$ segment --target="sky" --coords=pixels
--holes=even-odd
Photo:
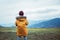
[[[0,0],[0,25],[8,24],[6,25],[10,24],[9,25],[15,22],[16,15],[17,17],[20,10],[23,10],[25,14],[26,17],[27,15],[27,19],[28,19],[30,23],[36,23],[32,21],[37,21],[44,20],[42,21],[51,19],[56,18],[60,18],[60,0]]]

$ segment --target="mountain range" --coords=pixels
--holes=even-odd
[[[46,21],[37,23],[30,26],[29,28],[60,28],[60,18],[56,18]]]
[[[34,21],[33,23],[31,22],[29,26],[28,24],[28,28],[60,28],[60,18],[56,18],[52,19],[45,21],[40,22],[42,21]],[[12,24],[8,24],[12,26],[4,26],[0,25],[0,27],[15,27],[14,24],[10,23]],[[32,23],[32,24],[31,25],[31,23]]]

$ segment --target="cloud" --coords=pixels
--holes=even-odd
[[[5,24],[11,23],[15,21],[15,17],[18,16],[18,12],[21,10],[23,10],[25,14],[26,17],[27,15],[28,20],[47,20],[51,18],[58,17],[60,17],[60,0],[0,0],[0,23],[7,23]]]
[[[34,13],[43,13],[41,14],[46,13],[55,11],[59,11],[56,9],[52,9],[46,8],[42,9],[44,8],[40,9],[36,9],[32,10],[33,9],[26,11],[28,12],[24,11],[27,13],[31,13],[29,14]]]
[[[31,9],[27,11],[26,9],[25,12],[27,14],[25,14],[28,18],[30,20],[48,20],[54,18],[58,18],[59,17],[60,19],[60,7],[59,9],[60,6],[51,6],[50,8],[50,6],[46,8],[45,7],[43,8]]]

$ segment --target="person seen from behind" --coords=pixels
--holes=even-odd
[[[24,16],[24,12],[22,10],[21,12],[20,10],[19,15],[17,18],[16,16],[16,20],[15,24],[17,28],[17,33],[16,31],[17,36],[17,40],[21,40],[21,36],[22,37],[25,39],[23,40],[27,40],[28,32],[27,26],[28,24],[27,18],[28,17]]]

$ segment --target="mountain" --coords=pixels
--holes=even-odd
[[[30,28],[60,28],[60,18],[56,18],[46,21],[35,24],[30,26]]]
[[[0,25],[0,27],[4,27],[2,26]]]

